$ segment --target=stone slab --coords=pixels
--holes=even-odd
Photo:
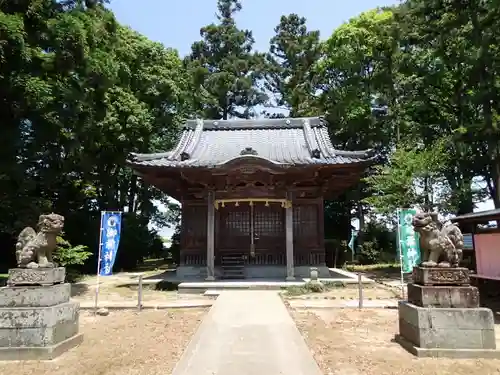
[[[459,329],[478,329],[479,326],[482,329],[494,329],[494,317],[491,309],[485,308],[432,308],[420,307],[405,301],[399,301],[398,307],[400,320],[402,318],[415,326],[423,328],[436,328]]]
[[[51,360],[56,358],[71,349],[79,345],[83,342],[83,334],[79,333],[69,338],[54,345],[43,347],[0,347],[0,361],[8,361]]]
[[[425,328],[421,328],[413,326],[401,319],[399,321],[399,333],[405,338],[417,346],[423,348],[467,349],[496,349],[495,330],[479,329],[465,329]]]
[[[424,267],[413,267],[412,279],[413,283],[424,285],[470,285],[469,269],[465,268],[460,268]]]
[[[66,271],[64,267],[57,267],[55,268],[17,268],[9,269],[8,284],[9,286],[24,285],[51,285],[60,283],[64,283]]]
[[[465,359],[474,359],[478,358],[495,359],[500,359],[500,350],[494,349],[457,349],[435,348],[422,348],[415,345],[400,335],[396,335],[394,340],[406,350],[417,357],[424,358],[442,358]]]
[[[398,306],[400,335],[417,347],[423,348],[456,349],[496,349],[493,312],[486,308],[442,308],[420,307],[405,301],[401,301]]]
[[[68,302],[59,305],[47,307],[0,308],[0,336],[3,329],[16,328],[16,329],[33,328],[43,328],[52,327],[63,321],[74,321],[78,319],[79,315],[79,302]]]
[[[421,307],[463,308],[479,308],[479,292],[477,288],[472,286],[448,286],[444,285],[436,286],[429,286],[410,283],[407,287],[408,302]]]
[[[23,328],[24,329],[14,328],[8,328],[0,329],[0,347],[46,347],[58,344],[77,334],[79,330],[79,320],[75,319],[74,321],[62,321],[53,326],[49,327]]]
[[[44,307],[53,306],[64,303],[69,302],[71,295],[71,286],[69,283],[44,286],[12,286],[0,288],[0,308],[9,307],[13,308],[22,307]]]

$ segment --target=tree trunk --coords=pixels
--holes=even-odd
[[[137,191],[137,175],[133,174],[132,173],[130,180],[129,192],[128,205],[128,212],[130,213],[135,212],[135,207],[134,203],[136,199]]]

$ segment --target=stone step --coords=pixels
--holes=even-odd
[[[238,264],[225,264],[221,266],[223,267],[221,268],[226,269],[244,269],[244,265]]]
[[[244,266],[244,262],[242,261],[225,261],[221,263],[222,267],[227,266],[237,265],[240,266]]]
[[[223,278],[227,279],[230,278],[239,278],[244,279],[245,277],[244,270],[224,270],[223,274]]]

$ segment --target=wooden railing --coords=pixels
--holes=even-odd
[[[306,253],[298,253],[294,254],[294,265],[297,266],[321,265],[325,264],[325,252],[323,251],[314,251],[316,252]]]
[[[252,265],[286,265],[286,253],[284,252],[276,253],[278,252],[262,252],[256,251],[255,256],[251,256],[247,253],[245,264]],[[294,253],[294,265],[298,266],[321,265],[325,264],[325,251],[315,251],[311,253],[306,252],[304,253]],[[192,266],[206,266],[206,252],[181,252],[181,265]],[[216,252],[215,264],[220,265],[220,257],[223,252]]]
[[[247,260],[247,264],[252,265],[286,265],[286,253],[264,252],[257,252],[253,258],[249,256]]]
[[[206,253],[182,253],[181,251],[181,265],[192,266],[206,266]]]

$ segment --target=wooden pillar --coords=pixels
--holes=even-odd
[[[286,281],[295,281],[294,272],[294,263],[293,240],[293,205],[287,205],[285,209],[285,215],[286,215],[285,219],[286,229],[286,266],[287,274]],[[291,201],[293,196],[289,193],[287,193],[287,200]]]
[[[214,253],[215,237],[215,215],[214,196],[214,192],[210,191],[208,194],[207,205],[208,203],[207,212],[207,253],[206,264],[207,274],[206,281],[215,281]]]

